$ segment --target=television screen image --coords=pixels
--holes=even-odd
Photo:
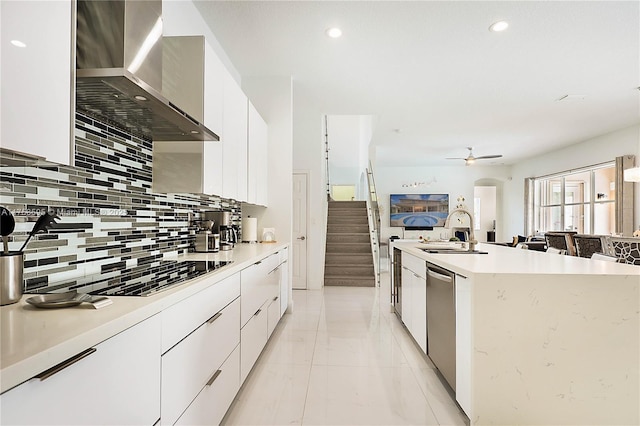
[[[415,227],[443,227],[449,212],[449,194],[390,194],[390,226],[410,228]]]

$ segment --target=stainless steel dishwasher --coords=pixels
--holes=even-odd
[[[428,355],[435,365],[454,391],[456,387],[456,345],[455,288],[455,274],[434,264],[427,263],[427,327]]]

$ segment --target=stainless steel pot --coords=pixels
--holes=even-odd
[[[21,252],[0,253],[0,305],[6,305],[18,302],[23,294],[24,287],[23,276],[24,254]]]

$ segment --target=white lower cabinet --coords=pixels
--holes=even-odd
[[[411,328],[412,312],[411,310],[412,306],[411,299],[412,301],[411,289],[412,291],[413,272],[403,265],[401,272],[401,278],[402,284],[401,289],[402,311],[401,317],[402,321],[409,331]],[[404,252],[403,254],[403,261],[404,259]]]
[[[254,314],[248,321],[241,330],[241,384],[245,380],[266,344],[268,339],[268,314],[267,310],[269,302],[265,302]]]
[[[241,295],[242,299],[241,316],[241,323],[243,327],[252,317],[256,311],[278,294],[279,290],[279,282],[273,272],[278,266],[278,254],[273,254],[242,270],[240,274],[241,278]]]
[[[240,299],[238,298],[219,312],[212,312],[212,317],[162,356],[162,425],[173,425],[180,416],[198,394],[214,376],[224,361],[240,342],[239,318],[240,314]]]
[[[161,330],[160,317],[156,315],[106,340],[16,387],[0,395],[0,423],[10,425],[28,424],[65,425],[88,425],[92,424],[115,425],[152,425],[160,418],[160,336]]]
[[[175,345],[225,307],[240,295],[240,274],[235,274],[218,282],[188,298],[162,311],[162,353],[164,353]]]
[[[286,256],[275,253],[238,273],[219,281],[213,279],[210,286],[166,308],[156,315],[110,338],[0,395],[0,424],[86,425],[91,424],[126,425],[206,425],[219,424],[261,353],[280,319],[288,297],[288,282],[283,283],[283,273],[286,269]]]
[[[214,425],[219,424],[233,401],[240,387],[240,346],[238,345],[221,366],[214,374],[188,408],[175,424],[179,425]]]
[[[422,259],[403,252],[402,257],[402,319],[413,338],[425,354],[427,353],[427,318],[426,314],[427,310],[426,287],[426,262]]]

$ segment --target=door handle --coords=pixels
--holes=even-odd
[[[304,240],[307,238],[305,236],[301,236],[301,237],[296,238],[299,240],[305,241]]]

